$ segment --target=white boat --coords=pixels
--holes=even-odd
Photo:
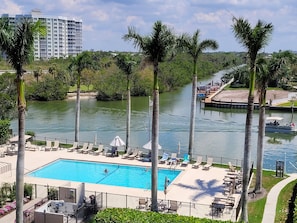
[[[265,132],[278,133],[297,133],[297,131],[296,127],[294,123],[285,123],[287,124],[282,123],[283,118],[281,117],[267,117],[266,120],[265,128]]]

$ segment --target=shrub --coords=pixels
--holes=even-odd
[[[9,138],[10,129],[9,131],[10,124],[10,121],[8,120],[0,120],[0,144],[2,144],[6,143],[6,142]]]
[[[33,188],[32,184],[26,184],[25,182],[24,187],[24,197],[29,197],[30,201],[32,199],[33,189]]]
[[[106,209],[102,211],[98,212],[91,222],[94,223],[123,223],[121,222],[130,223],[136,223],[134,222],[141,223],[153,222],[164,223],[206,223],[231,222],[229,221],[218,221],[210,219],[202,219],[174,214],[163,214],[149,211],[145,212],[137,210],[130,209],[116,208],[109,208],[111,209]]]

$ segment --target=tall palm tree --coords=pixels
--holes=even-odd
[[[250,164],[251,142],[251,135],[252,121],[254,106],[254,93],[255,87],[256,67],[255,65],[258,53],[263,47],[267,45],[273,30],[273,25],[270,23],[267,24],[259,19],[257,23],[253,29],[250,24],[247,20],[241,18],[237,18],[233,17],[233,23],[232,27],[235,38],[249,51],[247,52],[249,59],[249,73],[250,71],[249,89],[247,111],[245,130],[244,152],[243,163],[243,178],[241,199],[242,203],[242,222],[248,222],[247,202],[248,198],[248,187]]]
[[[190,126],[189,141],[188,154],[189,154],[191,159],[192,159],[193,147],[194,140],[195,126],[196,106],[197,90],[197,68],[198,58],[201,53],[205,50],[210,49],[214,50],[218,48],[218,43],[214,40],[207,39],[202,41],[199,44],[200,38],[199,39],[200,34],[200,30],[196,30],[193,35],[194,36],[189,36],[188,34],[184,34],[179,38],[177,40],[178,45],[187,53],[192,57],[193,61],[193,67],[192,88],[191,107]]]
[[[283,64],[285,64],[285,58],[273,56],[273,58],[269,60],[264,58],[258,58],[256,67],[257,71],[257,75],[256,76],[257,82],[256,86],[258,90],[259,100],[259,128],[258,132],[257,151],[257,168],[255,188],[254,190],[258,193],[262,193],[262,180],[263,158],[263,145],[265,130],[265,113],[266,99],[266,95],[268,84],[271,80],[275,79],[279,72]]]
[[[38,20],[35,24],[28,19],[23,19],[17,24],[15,28],[11,27],[4,18],[1,18],[0,27],[0,47],[6,55],[8,60],[11,65],[16,71],[17,100],[18,110],[18,153],[17,157],[16,178],[16,222],[23,222],[23,207],[24,185],[24,167],[25,145],[25,112],[26,108],[25,91],[25,85],[23,76],[24,72],[23,65],[31,59],[34,40],[34,36],[40,32],[43,36],[46,30],[42,23]]]
[[[153,100],[152,123],[152,180],[151,193],[152,201],[151,210],[156,212],[158,211],[157,194],[158,163],[158,155],[159,133],[159,86],[158,81],[159,67],[159,63],[165,60],[167,56],[171,53],[174,48],[175,44],[175,37],[170,29],[160,21],[156,21],[154,24],[152,33],[148,36],[142,36],[136,32],[135,27],[128,27],[128,34],[124,35],[123,38],[125,40],[131,40],[134,42],[134,46],[140,49],[147,58],[153,65],[154,80],[153,91]]]
[[[125,152],[127,152],[130,146],[130,130],[131,110],[131,100],[130,83],[131,77],[133,70],[134,65],[136,65],[136,63],[133,59],[133,56],[130,54],[120,54],[116,56],[116,63],[119,68],[124,72],[127,78],[127,83],[126,87],[127,95],[127,110],[126,129],[126,143]]]
[[[74,140],[77,142],[79,142],[79,135],[80,115],[80,95],[81,77],[83,69],[89,68],[93,68],[93,64],[91,52],[85,51],[74,57],[73,57],[70,66],[69,64],[69,68],[72,72],[72,70],[76,71],[76,85],[77,83],[76,108],[75,127],[75,135]]]

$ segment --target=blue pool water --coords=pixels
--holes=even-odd
[[[151,187],[151,169],[146,167],[112,164],[93,162],[70,160],[60,159],[32,172],[27,175],[34,177],[54,179],[70,181],[74,181],[88,183],[100,184],[118,186],[133,188],[150,189]],[[158,169],[158,190],[164,190],[165,182],[165,178],[169,179],[169,184],[178,176],[181,171],[180,170]],[[108,169],[107,173],[104,172]]]

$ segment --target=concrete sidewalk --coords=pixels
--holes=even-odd
[[[271,223],[275,222],[276,204],[277,204],[278,196],[281,190],[289,183],[297,179],[297,174],[290,174],[289,177],[281,181],[272,188],[268,194],[263,215],[262,223]]]

